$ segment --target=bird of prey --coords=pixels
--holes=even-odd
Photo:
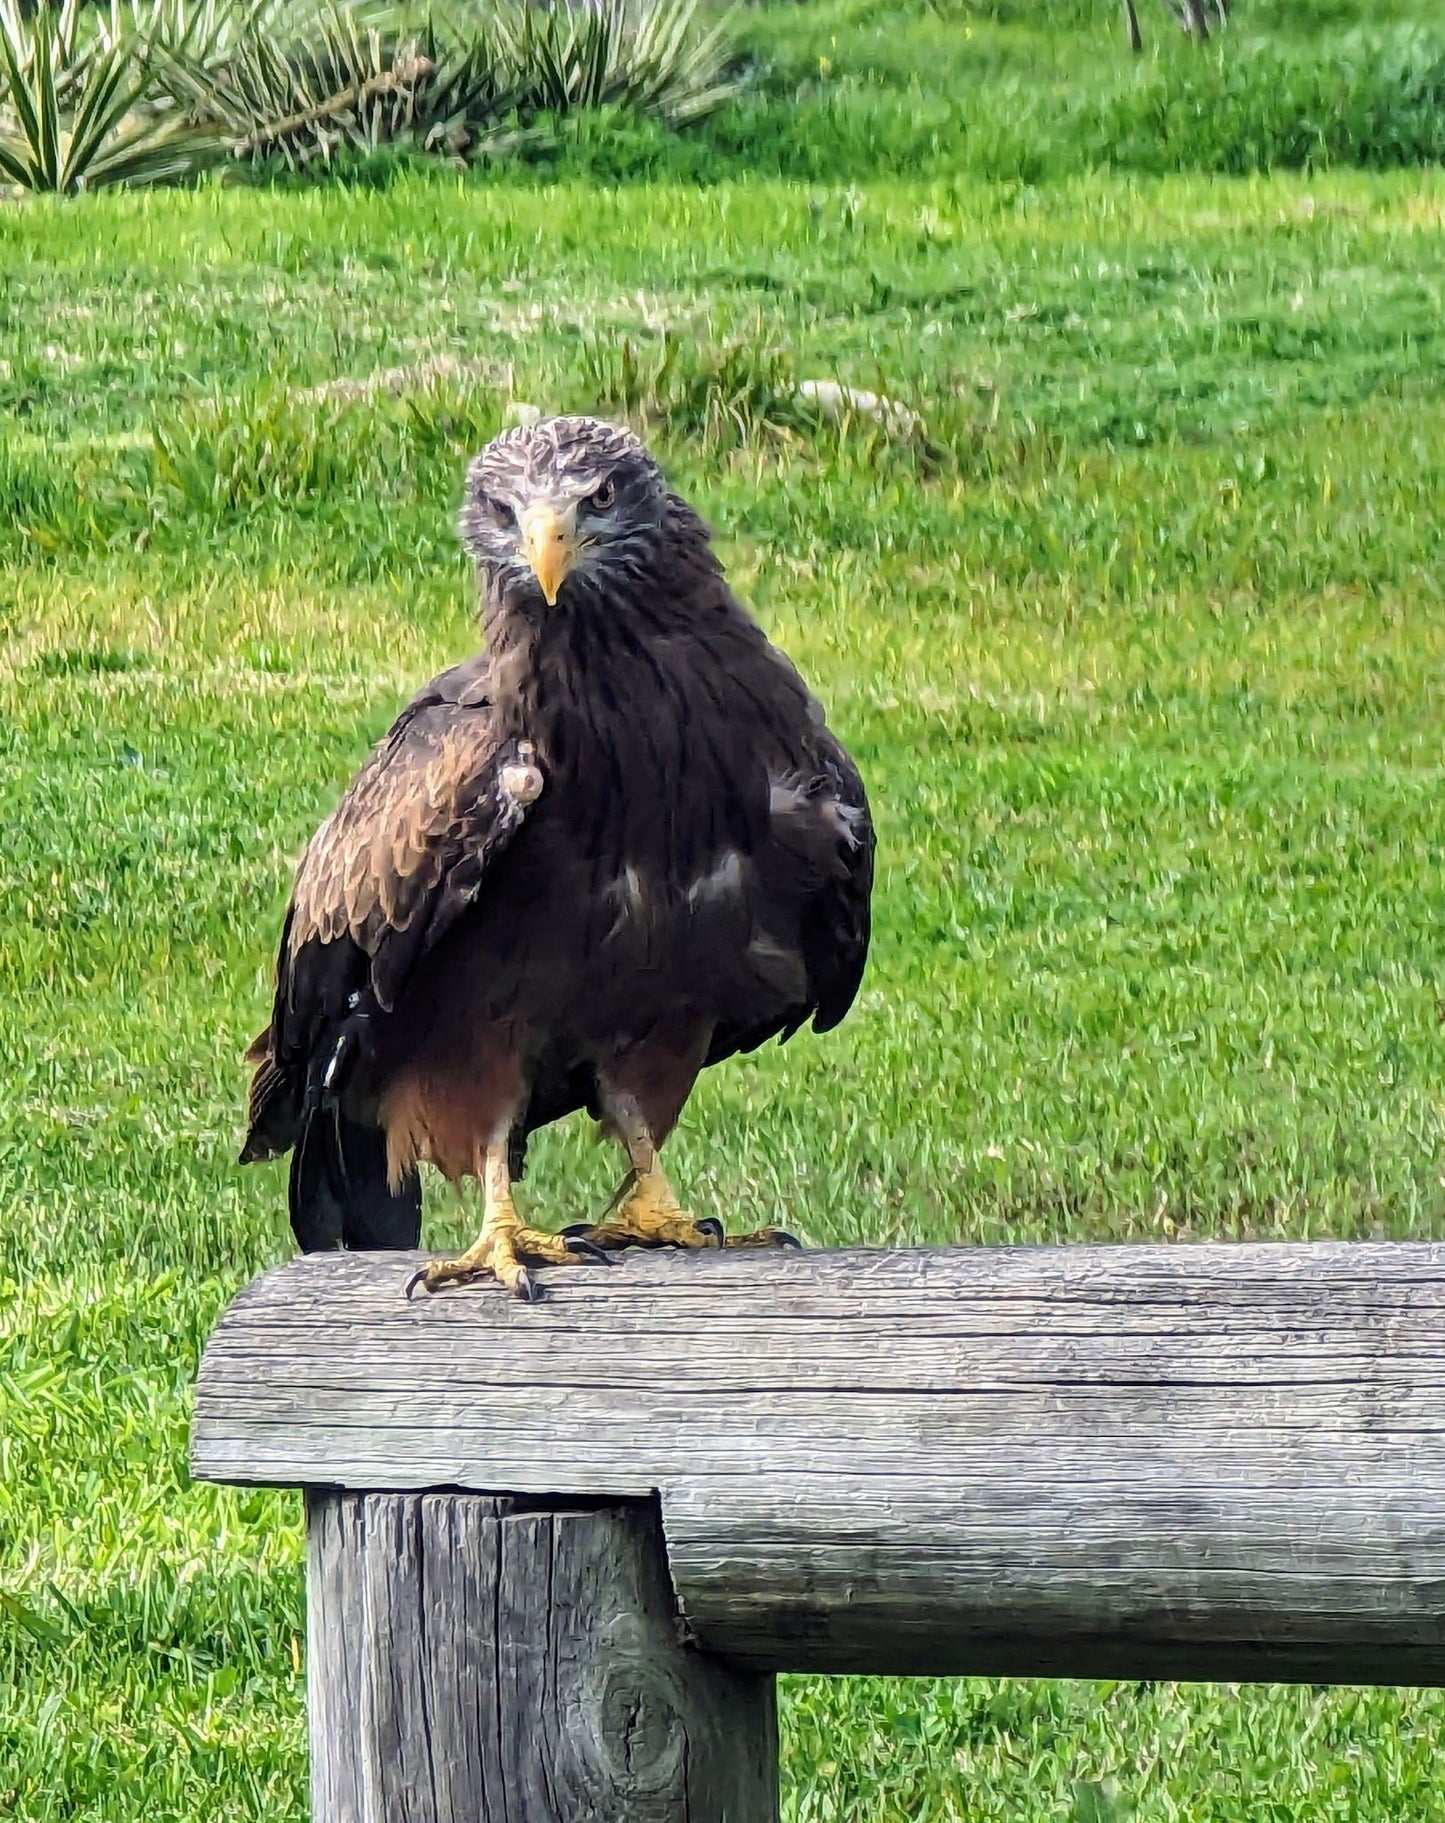
[[[271,1021],[246,1054],[255,1066],[243,1162],[291,1152],[291,1224],[301,1248],[414,1248],[420,1243],[420,1164],[482,1183],[485,1210],[476,1244],[417,1275],[427,1290],[478,1277],[535,1298],[535,1267],[607,1255],[627,1245],[695,1248],[786,1243],[779,1229],[725,1238],[719,1222],[693,1220],[679,1204],[657,1158],[703,1068],[812,1022],[822,1032],[842,1020],[859,987],[869,941],[874,836],[861,777],[798,674],[729,590],[704,524],[631,431],[588,418],[560,417],[503,432],[468,467],[460,529],[481,586],[484,650],[430,682],[406,707],[304,851],[284,923]],[[584,1108],[626,1149],[628,1175],[603,1220],[555,1234],[525,1227],[511,1197],[532,1131]]]

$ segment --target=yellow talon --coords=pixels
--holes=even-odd
[[[553,1234],[524,1226],[512,1199],[505,1135],[488,1146],[482,1175],[485,1201],[481,1231],[472,1246],[455,1258],[432,1261],[415,1273],[405,1291],[409,1299],[420,1285],[430,1293],[447,1286],[489,1277],[525,1301],[536,1301],[542,1291],[530,1273],[530,1267],[573,1263],[587,1257],[607,1263],[610,1253],[633,1246],[697,1250],[798,1246],[793,1237],[773,1228],[727,1237],[716,1218],[697,1219],[683,1210],[657,1163],[655,1150],[645,1135],[628,1147],[634,1164],[602,1222]]]
[[[797,1245],[793,1237],[773,1228],[747,1234],[726,1237],[721,1223],[712,1217],[699,1220],[681,1208],[663,1172],[654,1164],[649,1168],[631,1171],[614,1200],[610,1218],[596,1225],[579,1225],[566,1233],[609,1252],[631,1246],[674,1247],[689,1250],[748,1248]]]
[[[531,1302],[537,1290],[528,1273],[528,1266],[576,1263],[580,1253],[561,1236],[526,1227],[514,1216],[513,1222],[489,1231],[485,1227],[476,1242],[459,1257],[430,1262],[413,1281],[431,1292],[448,1283],[458,1283],[490,1275],[509,1290]]]
[[[526,1227],[518,1216],[511,1194],[505,1138],[488,1149],[484,1178],[485,1206],[481,1230],[475,1243],[457,1258],[433,1261],[416,1273],[406,1288],[409,1299],[419,1285],[430,1293],[449,1283],[463,1283],[489,1275],[516,1296],[530,1302],[540,1297],[540,1290],[528,1271],[529,1266],[575,1263],[584,1256],[605,1258],[600,1249],[590,1246],[585,1239],[571,1238]]]

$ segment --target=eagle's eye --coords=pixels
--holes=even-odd
[[[588,498],[586,504],[594,511],[605,512],[611,508],[616,498],[616,487],[612,479],[607,479]]]

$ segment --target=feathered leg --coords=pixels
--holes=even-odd
[[[635,1246],[687,1248],[798,1246],[795,1238],[774,1228],[728,1237],[715,1217],[699,1221],[681,1207],[661,1166],[657,1152],[679,1116],[706,1054],[711,1032],[706,1028],[685,1033],[656,1031],[601,1074],[600,1084],[605,1122],[627,1151],[630,1168],[601,1223],[566,1229],[566,1236],[609,1250]]]

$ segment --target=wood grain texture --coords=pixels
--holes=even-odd
[[[777,1823],[776,1722],[771,1677],[728,1667],[681,1643],[652,1506],[529,1512],[478,1495],[364,1495],[314,1490],[309,1499],[309,1685],[314,1823]]]
[[[300,1259],[263,1276],[233,1303],[206,1351],[196,1401],[192,1466],[201,1477],[266,1483],[660,1499],[670,1572],[688,1626],[706,1649],[758,1668],[1445,1682],[1445,1247],[1430,1244],[1019,1249],[780,1255],[629,1256],[623,1265],[549,1273],[547,1301],[529,1307],[477,1286],[406,1304],[410,1255]]]

